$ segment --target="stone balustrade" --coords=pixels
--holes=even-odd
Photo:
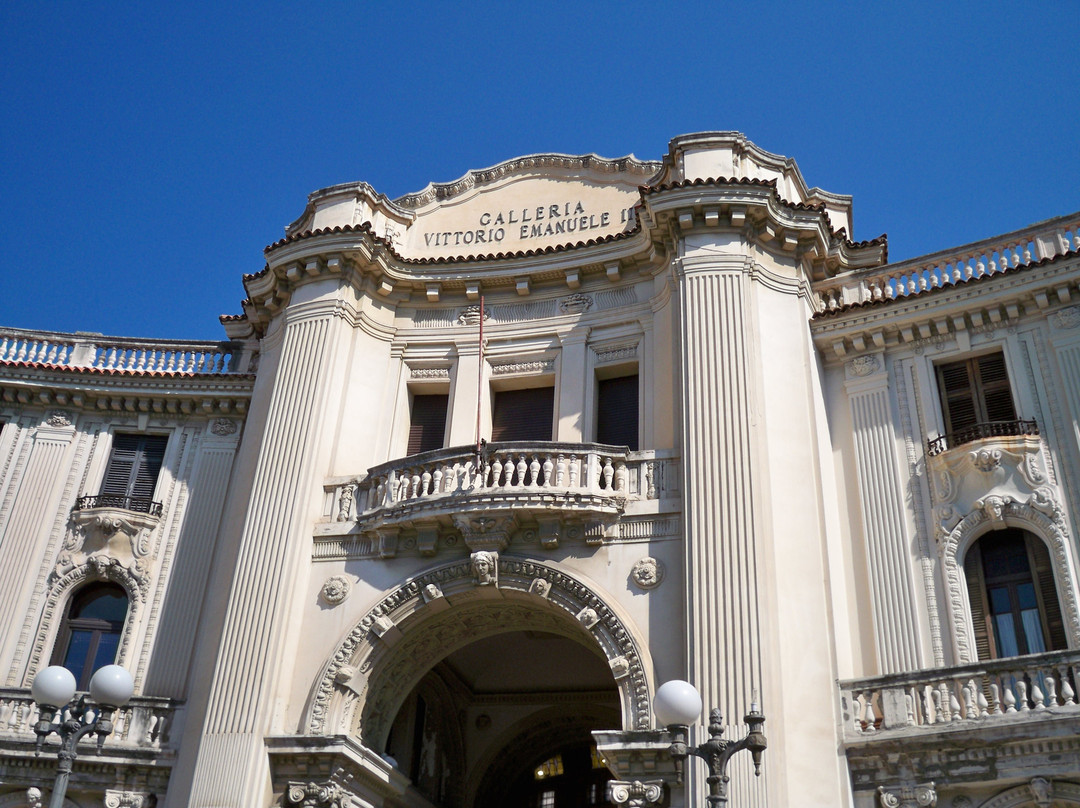
[[[891,731],[916,730],[933,731],[949,727],[974,726],[976,722],[1006,722],[1044,713],[1048,715],[1077,710],[1077,670],[1080,665],[1080,651],[1064,651],[982,662],[976,664],[840,682],[845,739],[849,740],[888,735]]]
[[[254,370],[252,354],[242,349],[241,343],[204,341],[200,342],[106,337],[98,334],[48,332],[17,329],[1,329],[0,334],[0,362],[38,364],[74,368],[135,373],[204,374],[250,373]]]
[[[164,698],[136,697],[126,706],[116,711],[114,718],[114,731],[105,739],[104,748],[134,747],[141,749],[160,749],[169,747],[169,732],[178,707],[177,702]],[[0,737],[30,743],[36,742],[34,726],[39,716],[39,712],[27,689],[0,688]],[[53,721],[58,724],[68,717],[67,711],[62,711]],[[53,735],[45,744],[52,745],[56,743],[57,736]]]
[[[1043,222],[1002,236],[874,269],[846,273],[816,284],[822,310],[833,311],[854,304],[907,297],[931,289],[939,288],[998,273],[1020,266],[1080,250],[1080,213]]]
[[[360,479],[342,478],[328,482],[326,517],[334,523],[366,519],[395,506],[438,502],[449,497],[465,495],[584,496],[631,499],[657,499],[674,494],[670,480],[675,470],[666,468],[675,461],[651,451],[629,452],[623,447],[589,444],[542,442],[487,443],[479,463],[474,446],[460,446],[413,455],[376,466]]]

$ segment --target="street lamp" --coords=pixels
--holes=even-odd
[[[35,726],[37,754],[42,750],[46,738],[54,732],[59,735],[61,743],[58,752],[58,767],[49,808],[62,808],[79,741],[88,734],[97,734],[98,749],[113,729],[112,719],[115,709],[124,706],[132,696],[134,685],[130,672],[117,665],[107,665],[95,672],[89,684],[90,697],[97,707],[93,708],[87,705],[87,697],[84,693],[74,705],[70,704],[76,692],[76,681],[72,673],[62,666],[49,666],[35,676],[31,689],[32,697],[39,707],[39,719]],[[68,717],[54,725],[54,718],[67,707]]]
[[[707,780],[709,791],[707,799],[710,808],[719,808],[727,803],[727,786],[730,779],[726,772],[727,761],[739,750],[748,749],[752,755],[756,773],[759,777],[762,754],[768,744],[762,730],[765,719],[756,702],[752,702],[750,711],[744,718],[749,730],[745,738],[737,741],[724,740],[721,710],[715,708],[710,711],[708,730],[711,738],[696,747],[687,747],[689,725],[696,721],[702,710],[701,694],[689,683],[681,680],[672,680],[661,685],[654,698],[654,707],[658,721],[667,727],[673,738],[669,753],[674,760],[681,761],[692,755],[702,758],[708,767],[709,773]]]

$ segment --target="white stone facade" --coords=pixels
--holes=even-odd
[[[33,805],[47,789],[53,758],[34,756],[30,679],[59,652],[74,596],[96,582],[119,585],[129,600],[116,658],[134,673],[137,695],[100,757],[81,753],[68,797],[76,806],[463,806],[564,804],[559,782],[590,788],[589,804],[703,805],[704,767],[692,758],[679,775],[651,701],[662,681],[689,678],[736,739],[752,700],[762,705],[769,744],[758,779],[746,754],[732,759],[732,801],[753,806],[1044,806],[1080,803],[1080,722],[1075,665],[1080,661],[1076,520],[1080,474],[1080,213],[900,264],[888,264],[885,239],[851,242],[852,199],[809,187],[792,160],[764,152],[735,132],[676,137],[662,162],[542,155],[520,158],[393,201],[362,183],[319,190],[245,285],[244,314],[223,318],[227,343],[188,343],[0,330],[0,677],[0,805]],[[965,561],[983,537],[1019,528],[1045,548],[1043,623],[1057,599],[1061,647],[987,660]],[[1017,422],[956,438],[940,396],[942,367],[1000,353]],[[165,439],[151,503],[110,489],[119,436]],[[573,757],[593,741],[616,778]],[[634,446],[601,443],[609,428],[635,426]],[[443,417],[421,447],[421,400]],[[541,408],[527,435],[511,399]]]

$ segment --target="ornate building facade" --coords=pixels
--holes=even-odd
[[[852,199],[809,186],[793,160],[765,152],[735,132],[676,137],[661,162],[536,154],[390,201],[363,182],[319,190],[245,283],[243,313],[222,318],[226,342],[186,343],[12,330],[0,331],[0,806],[36,805],[48,794],[55,757],[34,752],[33,674],[50,663],[65,664],[83,683],[95,667],[114,660],[132,671],[137,691],[98,754],[81,750],[67,799],[72,806],[439,806],[700,805],[705,783],[698,763],[672,761],[670,735],[654,718],[653,694],[664,680],[689,679],[735,739],[751,701],[762,705],[769,742],[760,779],[738,755],[731,763],[732,800],[748,805],[995,807],[1080,805],[1079,623],[1076,539],[1080,467],[1080,213],[901,263],[889,263],[885,238],[852,242]]]

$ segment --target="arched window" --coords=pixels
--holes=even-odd
[[[128,609],[128,598],[124,588],[114,583],[92,583],[75,592],[71,599],[55,645],[52,664],[61,664],[74,674],[79,690],[87,690],[92,674],[99,668],[115,662]]]
[[[1055,585],[1051,557],[1045,544],[1033,535],[1019,529],[1011,528],[986,534],[970,548],[964,560],[978,659],[983,660],[1067,649],[1067,639]]]

